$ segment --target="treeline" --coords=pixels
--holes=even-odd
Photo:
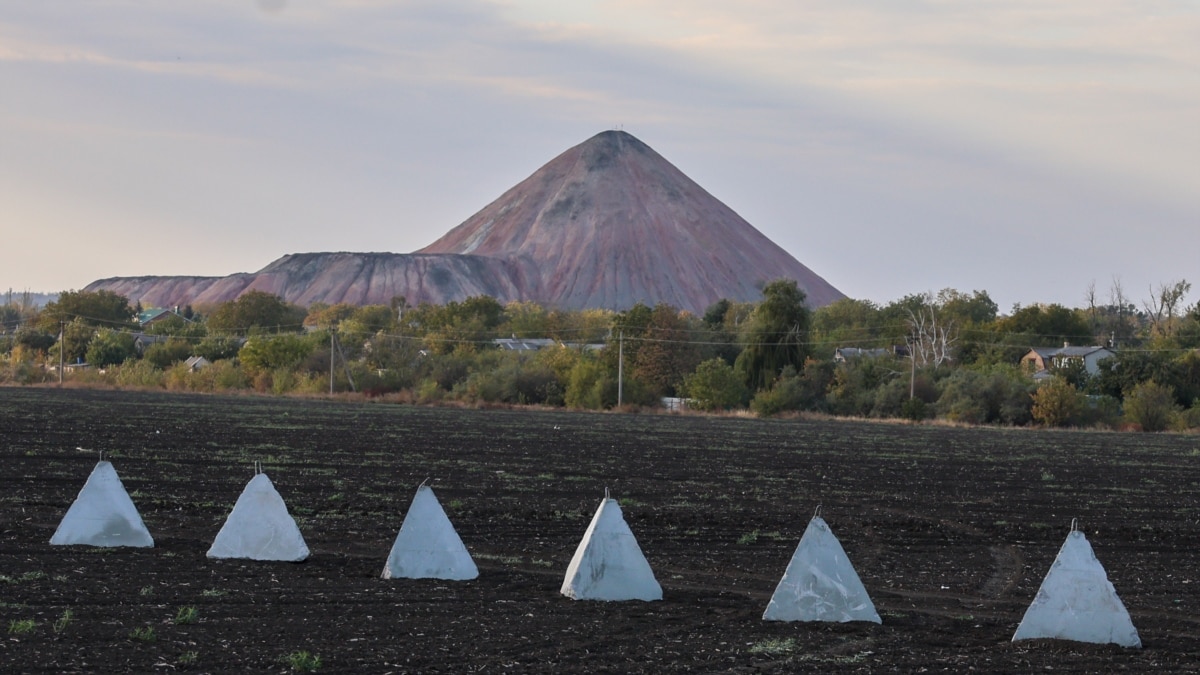
[[[69,291],[43,308],[9,302],[0,307],[0,382],[30,384],[68,378],[73,382],[197,391],[251,390],[279,394],[354,391],[406,401],[543,405],[593,409],[660,406],[664,399],[684,399],[686,407],[703,410],[749,409],[764,417],[796,410],[874,418],[940,419],[975,424],[1124,427],[1154,430],[1200,428],[1200,303],[1187,307],[1188,281],[1164,284],[1139,308],[1115,284],[1106,303],[1089,287],[1085,308],[1053,304],[1016,307],[1003,316],[985,291],[912,294],[886,305],[849,298],[812,311],[794,281],[780,280],[765,285],[759,303],[718,301],[700,316],[665,305],[636,305],[623,313],[604,310],[560,311],[529,303],[502,304],[486,296],[445,304],[409,306],[401,296],[385,306],[317,305],[304,309],[257,290],[217,306],[172,308],[139,324],[140,307],[112,292]],[[1052,360],[1048,372],[1036,373],[1021,361],[1031,347],[1102,345],[1113,354],[1090,369],[1080,357]]]

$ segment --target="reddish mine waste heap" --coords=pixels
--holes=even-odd
[[[148,307],[230,301],[248,290],[268,291],[296,304],[326,303],[387,304],[394,296],[404,296],[409,303],[442,303],[485,294],[505,303],[516,299],[568,310],[592,308],[626,309],[636,303],[665,303],[698,313],[722,297],[739,302],[758,301],[763,283],[780,278],[795,279],[811,305],[818,308],[844,297],[842,293],[777,245],[640,140],[623,131],[605,131],[565,151],[438,240],[413,254],[373,253],[312,253],[287,255],[255,273],[216,277],[133,277],[104,279],[87,286],[88,290],[110,289]]]

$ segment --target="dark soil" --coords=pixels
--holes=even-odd
[[[862,671],[1098,672],[1200,669],[1199,438],[1194,436],[952,428],[835,421],[769,421],[688,416],[440,409],[357,402],[12,388],[0,390],[0,630],[0,665],[6,672],[290,671],[289,655],[305,652],[320,658],[320,672],[629,671],[663,672]],[[1012,643],[1010,638],[1069,530],[1077,517],[1142,636],[1144,650],[1043,640]],[[764,623],[760,615],[818,503],[873,598],[884,624]],[[558,592],[568,562],[606,488],[617,498],[665,592],[661,603],[570,601]],[[300,525],[313,555],[303,564],[208,560],[204,554],[254,468],[260,460]],[[482,573],[471,582],[381,580],[383,563],[416,488],[427,476]],[[111,459],[157,543],[153,549],[52,548],[47,542],[96,462],[98,450]],[[195,622],[175,621],[184,608],[195,608]]]

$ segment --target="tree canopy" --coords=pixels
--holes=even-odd
[[[273,333],[294,331],[300,328],[306,314],[304,309],[287,303],[277,295],[251,289],[234,300],[218,306],[208,319],[207,325],[211,332],[239,335],[245,335],[253,333]]]
[[[807,341],[811,313],[805,305],[806,296],[794,280],[781,279],[768,283],[763,289],[763,299],[752,313],[743,334],[745,347],[734,364],[746,384],[753,390],[768,388],[788,365],[800,370],[809,351]]]

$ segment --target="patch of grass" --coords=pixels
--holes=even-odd
[[[198,620],[198,611],[196,607],[188,606],[190,607],[182,607],[178,610],[173,622],[177,625],[188,625],[196,623]]]
[[[177,662],[179,665],[186,666],[194,665],[198,660],[198,652],[193,650],[184,652],[177,658]]]
[[[34,581],[46,578],[47,576],[44,572],[38,571],[33,571],[31,572],[27,572],[15,577],[6,575],[0,575],[0,583],[16,584],[24,582]]]
[[[740,536],[737,541],[737,544],[742,545],[749,545],[757,542],[761,533],[757,529]]]
[[[156,640],[157,636],[155,630],[152,626],[147,625],[147,626],[136,628],[129,633],[129,638],[145,642],[152,642]]]
[[[1054,474],[1048,471],[1043,470],[1041,474],[1041,480],[1044,482],[1049,482],[1055,480]]]
[[[23,619],[21,620],[11,620],[9,626],[8,634],[18,635],[30,633],[36,628],[36,622],[32,619]]]
[[[775,656],[790,654],[796,648],[796,642],[794,638],[768,638],[755,643],[749,647],[748,652],[752,654]]]
[[[300,672],[313,672],[319,669],[321,665],[321,660],[319,656],[303,650],[284,655],[280,660],[288,665],[293,671]]]
[[[516,565],[522,563],[522,558],[515,556],[510,556],[494,554],[478,553],[474,555],[474,557],[480,559],[497,561],[505,564]]]
[[[71,609],[65,609],[58,619],[53,623],[53,631],[57,634],[62,634],[73,620],[73,614]]]
[[[154,594],[155,590],[153,586],[148,585],[143,587],[139,590],[139,596],[149,596]]]
[[[227,591],[219,589],[207,589],[201,592],[202,597],[209,598],[219,598],[225,596],[227,593]]]

